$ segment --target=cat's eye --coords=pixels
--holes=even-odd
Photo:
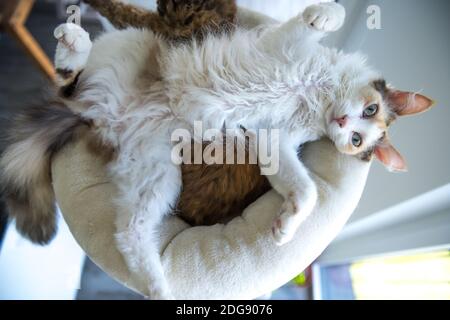
[[[378,111],[379,107],[377,104],[372,104],[365,108],[363,112],[363,117],[366,118],[370,118],[376,115]]]
[[[360,147],[362,143],[362,138],[360,134],[355,132],[354,132],[352,136],[352,142],[353,146],[358,147]]]

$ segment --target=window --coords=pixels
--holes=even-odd
[[[382,256],[359,260],[346,264],[325,266],[314,269],[319,272],[320,298],[328,300],[343,299],[450,299],[450,250],[446,250],[433,251],[411,254],[405,254],[390,256]]]

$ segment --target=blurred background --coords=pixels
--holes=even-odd
[[[340,235],[312,265],[289,284],[262,299],[450,299],[450,81],[450,18],[450,2],[443,0],[340,0],[347,10],[347,19],[344,28],[326,39],[327,43],[347,51],[360,51],[368,55],[370,64],[382,72],[389,83],[400,89],[420,92],[437,100],[433,110],[420,116],[401,121],[390,130],[392,140],[408,161],[409,172],[405,174],[392,174],[376,163],[372,167],[366,188],[358,208]],[[62,218],[57,238],[47,247],[35,247],[15,233],[14,224],[8,224],[3,206],[0,202],[0,299],[141,299],[141,297],[117,283],[92,263],[79,248]],[[14,32],[5,27],[6,19],[4,12],[0,11],[0,131],[16,112],[42,96],[51,83],[53,69],[51,64],[56,43],[53,37],[53,29],[68,18],[66,7],[79,1],[37,0],[1,0],[0,7],[17,3],[22,13],[19,17],[19,25]],[[239,5],[261,12],[281,21],[289,19],[315,0],[238,0]],[[82,26],[91,33],[92,38],[111,27],[88,7],[82,6]],[[150,8],[155,8],[155,0],[132,0],[128,1]]]

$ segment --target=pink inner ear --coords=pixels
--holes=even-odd
[[[390,93],[388,98],[397,115],[401,116],[412,115],[424,112],[433,106],[434,102],[427,97],[422,95],[408,92],[399,91],[395,91]]]
[[[390,144],[386,144],[384,145],[380,145],[375,147],[375,154],[378,160],[386,166],[388,170],[396,171],[405,172],[407,171],[407,167],[406,162],[399,152]]]

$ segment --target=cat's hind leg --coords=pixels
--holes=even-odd
[[[287,141],[286,144],[280,145],[279,169],[276,174],[267,177],[272,186],[285,200],[278,215],[273,221],[272,234],[275,241],[278,245],[282,245],[292,240],[299,226],[312,212],[316,204],[318,197],[317,188],[315,183],[310,177],[307,169],[298,158],[297,149],[290,146],[297,145]]]
[[[60,94],[66,98],[71,96],[76,86],[80,74],[85,67],[92,48],[92,43],[88,33],[81,27],[76,24],[70,23],[66,23],[57,27],[54,32],[54,35],[58,42],[55,55],[55,64],[57,75],[57,85],[60,89]]]
[[[174,164],[170,158],[170,149],[166,147],[160,147],[154,152],[160,156],[149,156],[152,152],[146,152],[147,156],[137,155],[123,155],[111,169],[116,173],[116,180],[120,190],[121,196],[118,202],[119,210],[116,222],[117,231],[116,242],[119,250],[125,259],[129,268],[133,271],[148,279],[148,294],[151,299],[172,299],[173,297],[164,275],[159,248],[160,244],[160,226],[165,216],[172,212],[178,198],[181,188],[181,172],[180,167]],[[161,154],[167,154],[168,156],[161,160]],[[144,163],[143,157],[147,158]]]

